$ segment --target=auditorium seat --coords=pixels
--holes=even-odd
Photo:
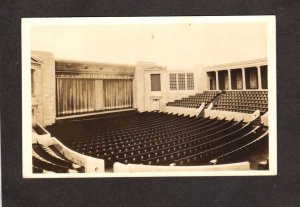
[[[71,162],[64,157],[57,151],[53,150],[54,148],[53,146],[47,147],[37,143],[38,144],[32,144],[32,149],[33,169],[33,173],[53,172],[58,173],[68,173],[73,172],[71,173],[83,172],[84,168],[83,167]]]
[[[53,172],[58,173],[68,173],[69,168],[62,166],[53,164],[50,162],[44,161],[46,160],[41,159],[35,155],[32,156],[33,165],[41,169],[42,169]]]
[[[214,104],[213,110],[230,111],[244,113],[252,113],[257,110],[260,110],[261,115],[265,114],[268,110],[268,91],[226,91],[218,101],[218,102]]]
[[[261,133],[262,127],[258,126],[253,129],[249,128],[242,133],[238,134],[240,135],[235,134],[235,136],[229,135],[227,135],[227,138],[223,137],[218,140],[217,139],[217,143],[209,145],[209,147],[204,146],[206,147],[201,152],[185,157],[179,159],[174,162],[177,165],[203,164],[209,164],[209,161],[220,155],[225,154],[223,153],[229,152],[246,144],[254,140],[259,136],[261,135]]]
[[[218,164],[225,164],[240,161],[244,161],[248,160],[249,153],[250,155],[252,151],[252,150],[257,149],[259,146],[264,145],[266,148],[268,141],[268,134],[269,134],[268,130],[265,130],[263,134],[257,137],[256,139],[249,142],[244,145],[229,152],[227,152],[219,156],[214,158],[214,159],[217,163]]]
[[[193,108],[199,108],[203,102],[206,105],[214,99],[220,92],[216,91],[205,91],[202,93],[197,93],[196,95],[187,97],[188,98],[183,98],[179,100],[176,100],[172,102],[169,102],[165,105],[168,106],[178,107]]]
[[[169,114],[162,112],[132,112],[132,113],[108,118],[94,117],[92,119],[67,121],[66,123],[56,123],[47,129],[51,132],[55,134],[55,137],[68,147],[73,150],[92,157],[104,159],[106,168],[110,170],[115,162],[128,164],[130,163],[152,165],[168,165],[175,163],[178,165],[189,165],[205,163],[209,162],[208,158],[239,148],[245,142],[256,138],[261,132],[261,126],[257,126],[251,123],[243,123],[242,121],[210,119],[209,117],[193,117],[173,114]],[[57,162],[57,159],[51,159],[53,163],[65,166],[71,166],[63,162]],[[200,160],[199,156],[203,157]]]
[[[50,154],[43,149],[39,144],[33,144],[32,146],[35,153],[46,160],[47,160],[52,163],[69,168],[70,169],[74,169],[73,164],[72,162],[65,160],[59,158]]]

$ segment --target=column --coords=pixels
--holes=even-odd
[[[245,77],[245,68],[242,68],[242,80],[243,86],[243,90],[246,90],[246,86]]]
[[[258,81],[257,79],[258,83],[258,89],[261,90],[262,89],[261,80],[261,70],[260,66],[257,66],[257,67]]]
[[[231,87],[231,70],[230,69],[226,71],[228,71],[228,90],[229,90],[233,89]]]
[[[216,71],[216,90],[219,90],[219,84],[218,71]]]

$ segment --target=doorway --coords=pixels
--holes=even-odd
[[[160,109],[160,99],[152,99],[152,111],[159,111]]]
[[[209,80],[209,87],[208,85],[209,89],[210,90],[216,90],[216,74],[213,70],[212,72],[207,72],[207,76]]]

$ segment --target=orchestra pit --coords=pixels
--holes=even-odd
[[[209,66],[196,66],[191,70],[174,71],[150,62],[139,62],[135,65],[130,65],[62,60],[55,60],[54,55],[48,52],[31,51],[32,136],[32,173],[109,173],[198,171],[247,170],[269,170],[268,101],[268,70],[267,59],[260,59]]]

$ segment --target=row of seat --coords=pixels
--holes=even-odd
[[[222,107],[233,108],[248,109],[263,109],[267,110],[269,108],[264,104],[253,104],[237,103],[236,102],[231,104],[229,103],[219,103],[218,106]]]
[[[252,104],[262,104],[267,105],[268,103],[268,101],[266,100],[258,100],[248,99],[250,100],[244,99],[239,99],[239,103]],[[226,99],[222,99],[217,103],[233,103],[237,102],[237,100],[231,99],[230,99],[224,98]]]
[[[174,102],[172,103],[168,103],[167,106],[179,107],[192,108],[198,108],[202,105],[198,103],[194,103],[178,102]]]
[[[89,119],[70,122],[66,124],[62,123],[53,125],[49,130],[55,131],[58,139],[68,147],[82,154],[105,160],[106,168],[111,168],[114,162],[154,165],[168,165],[175,163],[179,165],[203,163],[213,156],[219,156],[240,147],[245,144],[250,142],[262,133],[262,126],[256,126],[251,123],[246,124],[241,121],[238,122],[234,121],[222,120],[199,117],[181,116],[163,113],[153,112],[136,113],[134,112],[129,114],[125,115],[108,118],[94,117],[90,121]],[[204,156],[203,152],[211,153],[211,157]],[[196,162],[190,162],[190,158],[196,159]],[[192,156],[202,156],[201,160]],[[107,126],[110,130],[104,129],[103,126]],[[61,166],[63,163],[55,163]]]
[[[192,130],[200,126],[196,124],[202,122],[201,118],[200,121],[196,121],[184,125],[185,127],[177,125],[176,126],[168,127],[162,126],[159,130],[158,128],[154,131],[148,131],[144,130],[142,131],[138,130],[132,131],[129,133],[113,136],[108,136],[102,137],[101,135],[99,136],[87,137],[87,138],[83,140],[77,139],[71,140],[73,141],[68,143],[72,146],[76,145],[77,148],[80,145],[86,147],[90,145],[96,144],[99,146],[101,145],[102,148],[107,147],[111,148],[112,146],[120,144],[125,146],[130,144],[131,143],[139,141],[139,142],[144,141],[141,137],[146,137],[149,139],[151,139],[157,136],[165,136],[168,134],[172,134],[185,132],[188,130]],[[203,120],[207,120],[208,119],[203,119]]]
[[[262,115],[268,111],[268,92],[266,91],[226,91],[222,96],[214,105],[214,110],[229,111],[239,112],[244,113],[252,113],[257,110],[260,110],[261,114]]]
[[[196,95],[187,97],[188,98],[183,98],[179,100],[175,100],[174,102],[169,102],[165,105],[170,106],[178,107],[195,108],[199,108],[204,101],[205,105],[213,100],[219,93],[218,91],[205,91],[202,93],[197,93]]]
[[[89,150],[96,149],[105,153],[107,149],[108,150],[120,150],[123,148],[132,147],[136,145],[147,144],[151,144],[151,142],[155,142],[163,136],[165,137],[169,136],[173,136],[175,135],[180,136],[185,133],[189,133],[193,132],[195,133],[200,130],[204,127],[208,125],[213,124],[216,120],[211,120],[207,118],[203,119],[199,117],[198,119],[194,119],[194,121],[190,123],[181,125],[177,125],[177,127],[173,127],[163,128],[152,131],[152,130],[148,131],[144,131],[141,133],[131,132],[134,134],[129,134],[116,137],[112,140],[100,140],[96,137],[86,140],[82,141],[78,140],[71,143],[66,143],[72,148],[84,150]]]
[[[147,141],[148,142],[138,143],[134,143],[134,144],[123,147],[117,148],[110,148],[103,150],[99,157],[103,155],[105,160],[106,158],[111,161],[119,161],[118,159],[126,158],[128,156],[138,155],[137,156],[147,153],[151,153],[154,150],[158,150],[162,149],[171,148],[175,146],[175,145],[179,145],[185,142],[193,140],[192,139],[192,134],[194,134],[198,136],[204,135],[205,133],[209,133],[209,129],[210,127],[215,129],[218,128],[216,127],[221,128],[221,124],[225,125],[224,124],[223,122],[218,122],[214,121],[209,124],[207,122],[206,126],[202,126],[198,133],[195,129],[193,132],[187,132],[187,131],[177,135],[171,134],[165,135],[167,136],[163,139],[158,136]],[[92,155],[95,151],[89,151]],[[198,138],[195,135],[193,138],[194,139]]]
[[[227,153],[221,155],[217,157],[212,161],[216,164],[223,164],[232,163],[240,161],[247,161],[249,156],[253,150],[255,150],[261,146],[264,146],[267,150],[268,148],[268,140],[269,132],[267,131],[266,130],[263,134],[254,140],[246,144]]]
[[[106,133],[116,132],[124,130],[131,130],[138,127],[146,127],[150,125],[158,125],[162,122],[173,122],[179,119],[185,119],[186,117],[181,116],[174,118],[170,120],[171,115],[164,113],[150,113],[146,112],[142,113],[136,113],[132,112],[132,113],[125,115],[110,117],[94,117],[90,119],[74,120],[76,121],[64,123],[64,122],[59,123],[55,123],[55,124],[46,128],[52,132],[53,136],[66,137],[68,136],[73,138],[79,136],[85,135],[85,130],[89,130],[89,134],[101,132],[102,133]]]
[[[226,107],[216,106],[218,107],[214,107],[213,110],[222,111],[230,111],[234,112],[243,113],[251,114],[255,112],[257,110],[247,107],[242,108],[234,107]],[[267,112],[269,110],[265,109],[259,108],[261,115]]]
[[[174,159],[185,156],[189,153],[193,153],[195,146],[202,145],[203,148],[208,147],[210,142],[225,133],[229,133],[234,130],[240,127],[240,123],[232,124],[232,121],[230,124],[218,126],[219,127],[214,127],[205,134],[199,134],[187,136],[183,141],[184,142],[177,143],[177,145],[161,149],[158,149],[152,152],[136,155],[118,160],[119,162],[130,163],[137,163],[141,162],[144,164],[152,165],[150,164],[159,165],[168,165],[174,162]]]
[[[252,93],[257,94],[268,94],[268,91],[266,90],[256,90],[250,91],[252,90],[238,91],[232,90],[230,91],[225,91],[229,94],[254,94]]]
[[[83,167],[80,166],[75,164],[68,160],[56,150],[54,146],[47,147],[39,144],[34,143],[36,144],[32,144],[32,155],[33,169],[33,173],[45,173],[49,172],[60,173],[73,173],[82,172],[84,171]]]
[[[250,143],[258,137],[264,133],[263,128],[262,126],[257,126],[257,127],[251,130],[245,131],[246,132],[237,136],[232,136],[232,139],[229,139],[225,142],[212,146],[209,148],[185,157],[183,158],[179,158],[173,162],[177,165],[190,165],[209,164],[210,161],[217,158],[218,157],[228,153],[236,149],[239,149],[240,147]]]
[[[166,128],[175,127],[181,125],[185,126],[196,120],[195,118],[191,118],[182,116],[176,116],[168,115],[162,113],[163,118],[165,115],[169,120],[161,119],[157,120],[150,118],[145,122],[150,124],[146,125],[143,124],[146,124],[141,122],[144,120],[140,120],[140,122],[134,123],[134,126],[130,126],[126,123],[122,123],[122,125],[126,125],[128,127],[125,129],[119,129],[102,132],[101,129],[96,130],[90,130],[90,128],[86,128],[85,130],[89,130],[88,136],[86,133],[76,136],[68,134],[68,133],[64,136],[60,136],[64,142],[68,142],[69,140],[74,141],[91,141],[88,139],[95,139],[102,140],[106,142],[114,141],[119,136],[127,137],[132,136],[139,136],[144,133],[151,131],[157,131],[161,128]],[[109,122],[113,125],[118,125],[121,123],[116,122],[112,119],[108,120],[98,120],[99,125],[101,126],[103,122]],[[70,131],[68,129],[64,128],[64,132]],[[151,123],[152,120],[155,123]],[[163,121],[164,125],[161,124]],[[73,128],[68,128],[71,129]]]
[[[253,99],[261,101],[267,101],[268,99],[268,97],[266,96],[252,96],[246,95],[248,96],[244,95],[246,96],[232,96],[228,95],[225,97],[223,97],[223,99],[234,100],[234,99],[247,100],[253,100]]]

